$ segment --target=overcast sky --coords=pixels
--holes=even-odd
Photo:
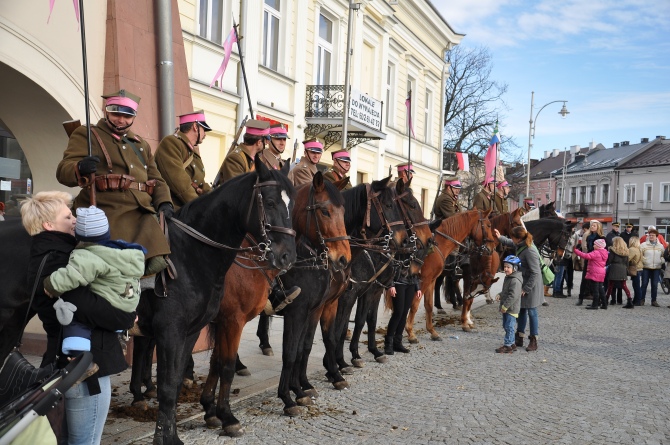
[[[507,83],[509,88],[505,98],[509,108],[506,119],[501,124],[501,133],[515,138],[525,160],[528,143],[531,91],[535,91],[535,115],[544,104],[557,100],[567,100],[568,117],[563,120],[558,113],[563,103],[550,104],[542,111],[537,120],[532,157],[539,158],[547,150],[568,148],[572,145],[586,146],[591,140],[610,149],[614,142],[628,141],[632,144],[645,137],[652,138],[658,135],[670,136],[670,0],[540,0],[536,1],[508,0],[431,0],[438,10],[456,32],[466,34],[460,45],[467,47],[487,46],[493,58],[492,79]]]

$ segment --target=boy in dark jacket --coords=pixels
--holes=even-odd
[[[498,297],[500,301],[500,312],[502,313],[503,327],[505,331],[504,344],[495,350],[496,353],[511,353],[516,350],[515,339],[516,321],[520,308],[520,302],[522,290],[522,273],[518,270],[521,263],[518,257],[511,255],[505,258],[503,262],[504,266],[505,277],[502,290]]]

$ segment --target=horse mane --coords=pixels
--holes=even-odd
[[[349,230],[351,226],[357,219],[357,215],[364,214],[366,211],[367,197],[367,184],[363,183],[348,190],[340,192],[343,198],[345,211],[345,224]],[[350,200],[346,198],[350,196]]]
[[[338,207],[344,206],[345,202],[344,198],[342,194],[334,184],[327,180],[325,180],[324,183],[325,188],[328,194],[329,199],[332,203]]]
[[[465,233],[469,233],[471,229],[469,228],[470,220],[474,214],[473,212],[478,212],[478,210],[468,210],[470,211],[456,213],[450,217],[443,220],[440,226],[446,223],[448,227],[453,227],[457,231],[465,231]]]

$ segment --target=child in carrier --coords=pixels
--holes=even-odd
[[[92,292],[104,298],[115,307],[123,311],[132,313],[138,305],[140,293],[140,279],[144,272],[146,251],[141,245],[119,240],[111,240],[108,220],[103,211],[94,206],[87,208],[77,208],[76,213],[75,236],[79,242],[70,255],[68,265],[57,270],[44,280],[45,293],[53,297],[59,297],[64,293],[82,286],[89,286]],[[64,325],[62,350],[65,355],[74,357],[85,351],[90,351],[91,327],[72,319],[77,307],[60,299],[54,305],[60,323]],[[80,380],[84,380],[97,372],[98,366],[93,362]]]

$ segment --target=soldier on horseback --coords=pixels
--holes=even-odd
[[[507,199],[510,189],[509,183],[505,180],[503,180],[497,184],[493,202],[494,206],[494,211],[499,215],[505,213],[509,213],[509,207]]]
[[[254,170],[254,157],[265,149],[265,141],[269,136],[269,122],[258,120],[249,120],[246,124],[246,131],[243,137],[243,144],[240,145],[227,155],[220,169],[219,174],[222,183],[242,174],[250,172]]]
[[[314,138],[303,142],[304,146],[304,154],[299,163],[289,173],[288,177],[296,188],[297,187],[302,184],[311,183],[317,171],[317,165],[323,153],[323,144]]]
[[[270,169],[280,170],[287,161],[281,157],[285,150],[287,142],[288,136],[286,128],[281,124],[271,124],[269,131],[269,137],[270,137],[268,146],[261,153],[260,158],[265,165]]]
[[[492,209],[492,202],[494,190],[494,180],[491,176],[482,181],[482,188],[479,193],[475,197],[473,203],[473,208],[480,210],[483,212],[487,212]]]
[[[334,183],[345,178],[349,180],[343,188],[342,190],[348,190],[352,188],[350,181],[350,178],[346,175],[349,171],[351,162],[350,152],[342,149],[332,153],[333,164],[331,168],[326,171],[323,178]]]

